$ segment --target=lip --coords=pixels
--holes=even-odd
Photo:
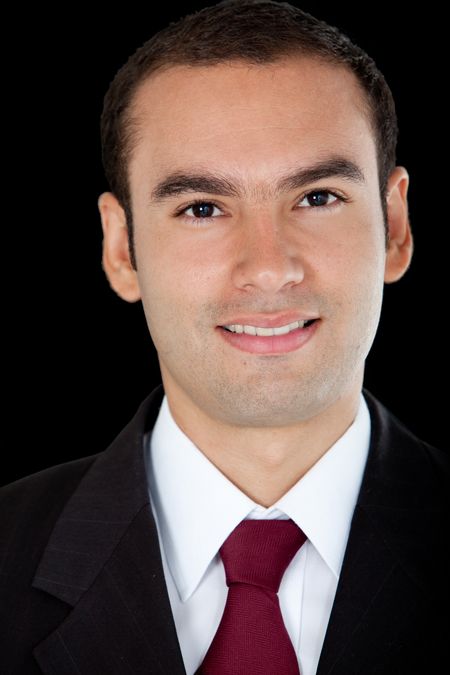
[[[216,326],[218,331],[224,340],[231,346],[245,352],[258,355],[281,355],[298,350],[307,344],[314,336],[321,322],[319,318],[310,325],[303,328],[299,328],[289,333],[282,335],[267,336],[249,335],[245,333],[233,333],[220,326]],[[247,325],[251,325],[273,327],[284,325],[283,322],[269,326],[266,324],[253,324],[249,320]],[[290,322],[283,319],[286,324]],[[235,323],[240,323],[240,321],[235,320]]]
[[[236,324],[253,326],[258,327],[276,328],[298,321],[307,321],[319,318],[317,315],[311,314],[300,314],[297,312],[288,312],[290,313],[269,314],[245,315],[246,316],[233,317],[229,320],[223,321],[219,327]]]

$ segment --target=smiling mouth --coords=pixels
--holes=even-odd
[[[316,319],[304,320],[297,321],[278,327],[267,327],[237,324],[226,325],[220,326],[225,330],[233,333],[264,337],[268,337],[286,335],[296,330],[310,326],[316,321]]]

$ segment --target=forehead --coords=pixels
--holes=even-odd
[[[273,165],[309,163],[333,153],[347,153],[376,169],[376,153],[363,92],[354,74],[345,67],[326,64],[311,58],[290,57],[270,64],[257,65],[240,62],[232,62],[209,66],[173,66],[154,74],[141,84],[133,100],[133,116],[138,130],[137,141],[130,162],[130,177],[132,186],[144,169],[156,177],[166,170],[193,164],[205,166],[211,164],[218,169],[234,169],[243,173],[254,172],[256,165],[262,173]]]

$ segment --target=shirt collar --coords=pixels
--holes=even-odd
[[[353,513],[357,498],[368,453],[370,434],[370,415],[362,393],[358,413],[353,423],[344,434],[300,480],[270,508],[264,508],[248,497],[221,473],[182,431],[172,416],[165,396],[147,448],[146,459],[150,496],[167,562],[182,602],[186,601],[195,590],[209,565],[232,530],[246,517],[263,518],[289,517],[301,528],[335,576],[339,576]]]

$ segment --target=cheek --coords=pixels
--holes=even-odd
[[[337,313],[347,322],[352,316],[355,321],[362,321],[372,325],[372,315],[377,322],[380,310],[384,285],[384,270],[385,258],[384,235],[378,224],[368,220],[362,220],[340,232],[346,236],[323,238],[320,249],[315,252],[313,265],[314,275],[313,285],[317,286],[324,298],[331,302]]]
[[[384,230],[378,218],[367,209],[368,213],[360,213],[352,222],[344,223],[335,239],[331,238],[327,250],[329,269],[335,268],[343,279],[352,284],[362,283],[363,287],[367,283],[372,284],[375,280],[384,279],[385,248],[384,239]]]
[[[169,298],[176,304],[184,305],[187,298],[199,298],[205,296],[219,283],[229,266],[232,249],[222,236],[208,230],[187,230],[177,229],[173,233],[156,229],[136,239],[136,246],[139,280],[143,294],[150,297]]]
[[[216,248],[199,236],[179,237],[162,236],[155,232],[151,236],[141,237],[136,241],[137,263],[137,270],[143,305],[150,333],[157,349],[162,354],[175,349],[177,345],[194,340],[197,331],[193,330],[202,313],[202,307],[209,304],[220,295],[220,284],[219,277],[223,270],[223,261],[227,256],[217,256]]]

